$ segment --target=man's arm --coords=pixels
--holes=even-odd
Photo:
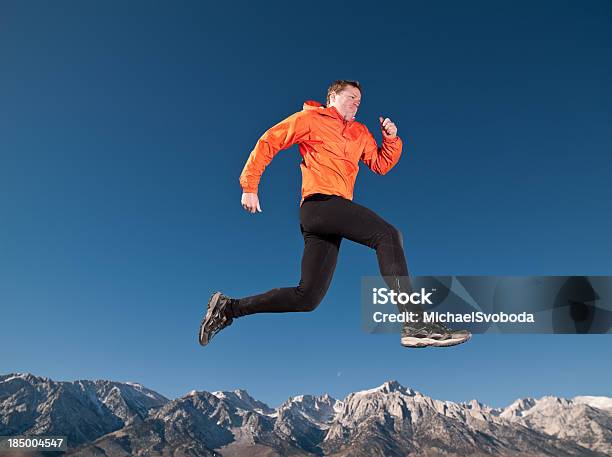
[[[309,131],[306,117],[304,112],[297,112],[274,126],[265,132],[259,139],[249,157],[244,167],[240,176],[240,184],[244,193],[248,193],[257,194],[260,179],[265,169],[269,164],[275,155],[281,150],[286,149],[299,142],[307,135]]]
[[[402,150],[402,141],[397,135],[397,129],[394,123],[390,119],[381,117],[379,120],[381,125],[381,129],[383,138],[382,147],[379,148],[372,134],[366,128],[366,144],[361,159],[373,172],[383,175],[387,173],[399,160]]]

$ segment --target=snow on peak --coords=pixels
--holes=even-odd
[[[524,398],[520,398],[516,400],[510,405],[508,407],[504,408],[501,414],[501,417],[520,417],[524,416],[526,412],[535,406],[537,402],[534,398],[530,397],[526,397]]]
[[[46,383],[52,381],[46,377],[38,376],[28,373],[22,373],[18,372],[16,373],[10,373],[6,375],[0,375],[0,382],[6,382],[11,381],[16,379],[20,379],[29,382],[42,382]]]
[[[585,405],[607,411],[612,413],[612,397],[577,396],[572,399],[549,395],[537,399],[531,397],[521,398],[516,400],[509,406],[503,409],[500,415],[503,418],[523,418],[530,417],[535,414],[541,414],[547,411],[558,411],[580,405]]]
[[[26,374],[22,373],[11,373],[7,375],[5,376],[7,377],[0,377],[0,382],[7,382],[16,379],[24,379],[26,376]]]
[[[475,399],[473,399],[466,403],[465,404],[466,406],[471,409],[478,410],[482,410],[484,405],[477,400]]]
[[[381,385],[375,388],[359,391],[354,393],[354,396],[361,396],[374,394],[379,393],[388,394],[398,392],[406,395],[413,396],[417,394],[413,389],[402,386],[398,381],[394,380],[390,380],[385,382]]]
[[[247,411],[254,411],[266,414],[271,413],[273,410],[268,405],[253,398],[246,390],[241,389],[237,389],[233,391],[217,391],[211,392],[212,395],[231,404],[235,407]]]
[[[248,392],[244,389],[235,389],[233,392],[237,397],[245,399],[252,399],[252,398]]]
[[[612,398],[603,396],[577,396],[572,399],[575,403],[581,404],[585,404],[595,408],[612,412]]]

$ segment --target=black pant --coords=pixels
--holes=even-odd
[[[301,279],[297,287],[276,288],[258,295],[241,298],[232,307],[233,317],[266,312],[304,312],[314,310],[322,300],[328,289],[334,272],[342,237],[376,250],[380,272],[390,289],[400,292],[410,292],[411,285],[406,261],[404,256],[402,235],[397,229],[367,208],[339,196],[316,194],[305,199],[300,209],[301,230],[304,240],[304,248],[301,266]],[[411,305],[410,311],[420,312],[420,307]]]

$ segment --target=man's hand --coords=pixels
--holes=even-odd
[[[394,138],[397,134],[397,128],[395,124],[388,118],[385,118],[379,117],[379,120],[381,127],[382,134],[384,138]]]
[[[259,202],[258,195],[255,193],[242,193],[241,204],[245,210],[251,213],[262,212]]]

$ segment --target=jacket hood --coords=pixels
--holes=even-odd
[[[344,120],[342,115],[337,111],[335,107],[327,107],[323,106],[320,102],[313,100],[306,100],[303,105],[303,111],[318,111],[320,114],[341,119]],[[355,118],[351,119],[354,120]]]
[[[321,108],[325,108],[320,102],[313,100],[308,100],[304,102],[303,106],[303,110],[313,110]]]

